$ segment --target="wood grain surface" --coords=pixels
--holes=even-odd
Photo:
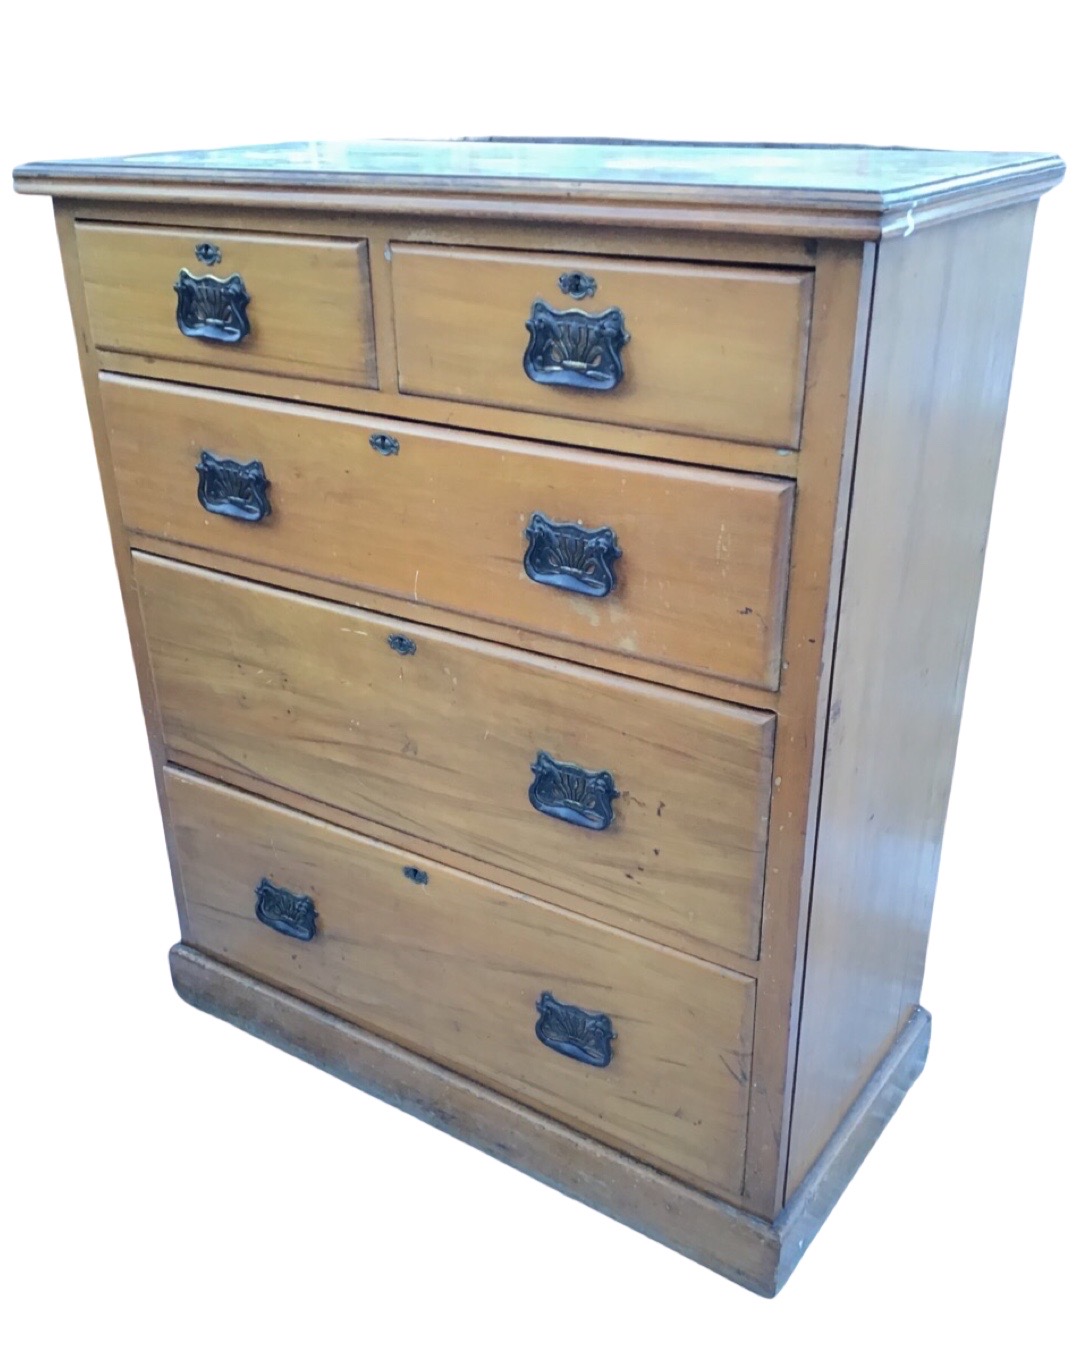
[[[167,781],[188,912],[186,942],[492,1086],[712,1191],[737,1194],[741,1186],[753,1017],[754,982],[531,900],[224,787],[168,770]],[[616,1033],[608,1066],[584,1064],[543,1045],[536,1033],[538,997],[546,991],[563,1003],[609,1015]],[[315,938],[309,942],[287,937],[255,919],[255,888],[263,878],[313,900],[318,914]],[[426,881],[417,884],[403,873],[409,867],[422,868]]]
[[[503,867],[526,883],[534,877],[561,888],[567,906],[681,947],[688,938],[721,957],[726,948],[754,956],[758,941],[773,727],[772,716],[542,659],[136,554],[135,567],[169,756],[231,767],[414,837],[444,843]],[[613,776],[618,793],[611,828],[594,831],[539,813],[528,799],[537,753]],[[401,656],[387,641],[395,633],[416,642],[415,654]]]
[[[774,688],[778,682],[794,487],[782,481],[676,467],[329,412],[105,375],[102,392],[125,523],[135,532],[383,593],[388,598],[491,621],[581,644],[581,659],[604,664],[603,650],[668,666],[674,683],[683,669]],[[535,511],[554,521],[613,527],[622,555],[614,565],[616,586],[606,597],[585,596],[538,583],[527,576],[525,529]],[[271,515],[256,524],[209,513],[197,500],[195,467],[202,450],[242,461],[258,458],[270,480]],[[396,453],[376,454],[371,436],[392,436]]]
[[[369,387],[377,384],[367,245],[364,239],[335,239],[195,230],[175,230],[78,222],[76,234],[93,342],[102,350],[135,353],[209,367],[315,379]],[[247,313],[252,332],[238,343],[230,344],[185,336],[177,326],[174,285],[182,267],[198,277],[240,275],[251,298]],[[222,260],[211,268],[197,260],[194,248],[205,241],[219,247]],[[214,381],[206,370],[199,378]]]
[[[792,1194],[918,1002],[1024,285],[1034,206],[1021,206],[884,245],[878,265],[832,687],[792,1123],[788,1194]]]
[[[420,246],[392,244],[392,279],[400,391],[590,420],[711,435],[794,448],[799,444],[812,283],[811,271],[718,268],[569,255]],[[560,311],[578,309],[593,315],[615,305],[623,312],[630,341],[621,353],[626,373],[618,387],[605,391],[544,386],[527,378],[522,363],[528,340],[525,324],[537,299]],[[587,273],[598,285],[594,299],[569,299],[557,284],[563,272]]]

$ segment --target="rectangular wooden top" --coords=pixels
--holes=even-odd
[[[498,216],[512,214],[597,221],[871,238],[1040,194],[1062,178],[1065,166],[1055,155],[1018,152],[959,152],[929,149],[838,146],[504,139],[438,141],[309,142],[127,156],[25,165],[15,170],[15,189],[71,198],[181,200],[258,205]]]

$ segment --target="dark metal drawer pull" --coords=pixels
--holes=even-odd
[[[429,876],[427,872],[414,866],[407,866],[403,868],[403,875],[409,880],[416,884],[423,885],[427,885],[429,881]]]
[[[536,300],[525,326],[531,336],[522,362],[526,375],[537,384],[600,390],[612,390],[623,379],[622,349],[629,340],[622,310],[613,307],[593,315],[577,309],[556,311],[542,300]]]
[[[596,294],[597,284],[594,278],[580,272],[566,272],[559,277],[558,284],[561,291],[572,298],[577,299],[591,298]]]
[[[222,256],[220,248],[211,242],[200,242],[194,249],[196,259],[206,265],[215,265],[220,263]]]
[[[257,460],[244,463],[231,459],[218,457],[204,449],[197,464],[199,502],[208,512],[243,521],[258,522],[271,514],[271,507],[268,494],[270,484],[261,461]]]
[[[384,456],[390,456],[398,454],[400,447],[399,440],[389,435],[377,433],[369,436],[369,443],[376,452]]]
[[[574,1005],[561,1003],[551,992],[543,992],[537,1001],[536,1008],[540,1015],[535,1028],[538,1039],[546,1046],[565,1056],[596,1067],[606,1067],[612,1059],[612,1041],[617,1038],[609,1015],[588,1011]]]
[[[415,641],[406,636],[398,634],[393,634],[388,636],[387,641],[392,650],[401,655],[414,655],[417,649]]]
[[[584,828],[599,831],[607,829],[614,819],[613,802],[619,795],[610,771],[589,772],[576,764],[559,762],[544,751],[539,751],[531,769],[535,779],[529,788],[529,799],[534,808],[544,814]]]
[[[250,297],[239,274],[235,274],[224,280],[209,276],[196,277],[184,267],[174,285],[177,296],[176,318],[179,329],[185,336],[230,344],[238,343],[251,332],[246,312]]]
[[[524,568],[529,578],[538,583],[594,597],[606,597],[616,585],[614,563],[622,556],[614,530],[607,526],[590,530],[573,523],[556,523],[537,511],[532,516],[525,531],[528,546],[524,558]]]
[[[272,884],[267,878],[262,878],[256,889],[257,901],[255,911],[258,920],[279,933],[303,941],[310,941],[315,937],[317,916],[313,900],[309,896],[297,894]]]

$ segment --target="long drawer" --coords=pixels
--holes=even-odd
[[[343,810],[419,841],[426,840],[558,893],[562,904],[685,949],[712,956],[728,951],[757,955],[774,729],[773,716],[528,655],[137,554],[134,564],[169,755],[200,766],[233,770]]]
[[[799,445],[813,283],[811,272],[394,243],[391,254],[399,387],[402,392],[644,428],[692,433],[793,448]]]
[[[372,388],[377,382],[367,240],[126,226],[82,222],[75,227],[91,330],[96,348],[248,371]]]
[[[773,689],[778,683],[794,486],[779,480],[667,465],[363,417],[107,375],[101,386],[124,522],[133,531],[358,587],[582,644],[584,660],[598,649]]]
[[[709,1190],[738,1194],[742,1184],[755,987],[751,980],[647,943],[283,808],[185,774],[166,771],[166,785],[185,900],[185,941],[225,961],[426,1055]]]

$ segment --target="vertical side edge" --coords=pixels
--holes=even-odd
[[[773,1219],[782,1206],[806,918],[828,694],[828,674],[839,585],[876,245],[821,241],[817,249],[801,453],[799,457],[790,564],[791,583],[784,628],[764,898],[757,1025],[755,1029],[745,1191],[746,1207],[763,1218]]]
[[[1035,207],[1032,203],[959,220],[881,244],[837,635],[808,938],[790,1145],[789,1194],[799,1185],[918,1001],[1018,327]]]

